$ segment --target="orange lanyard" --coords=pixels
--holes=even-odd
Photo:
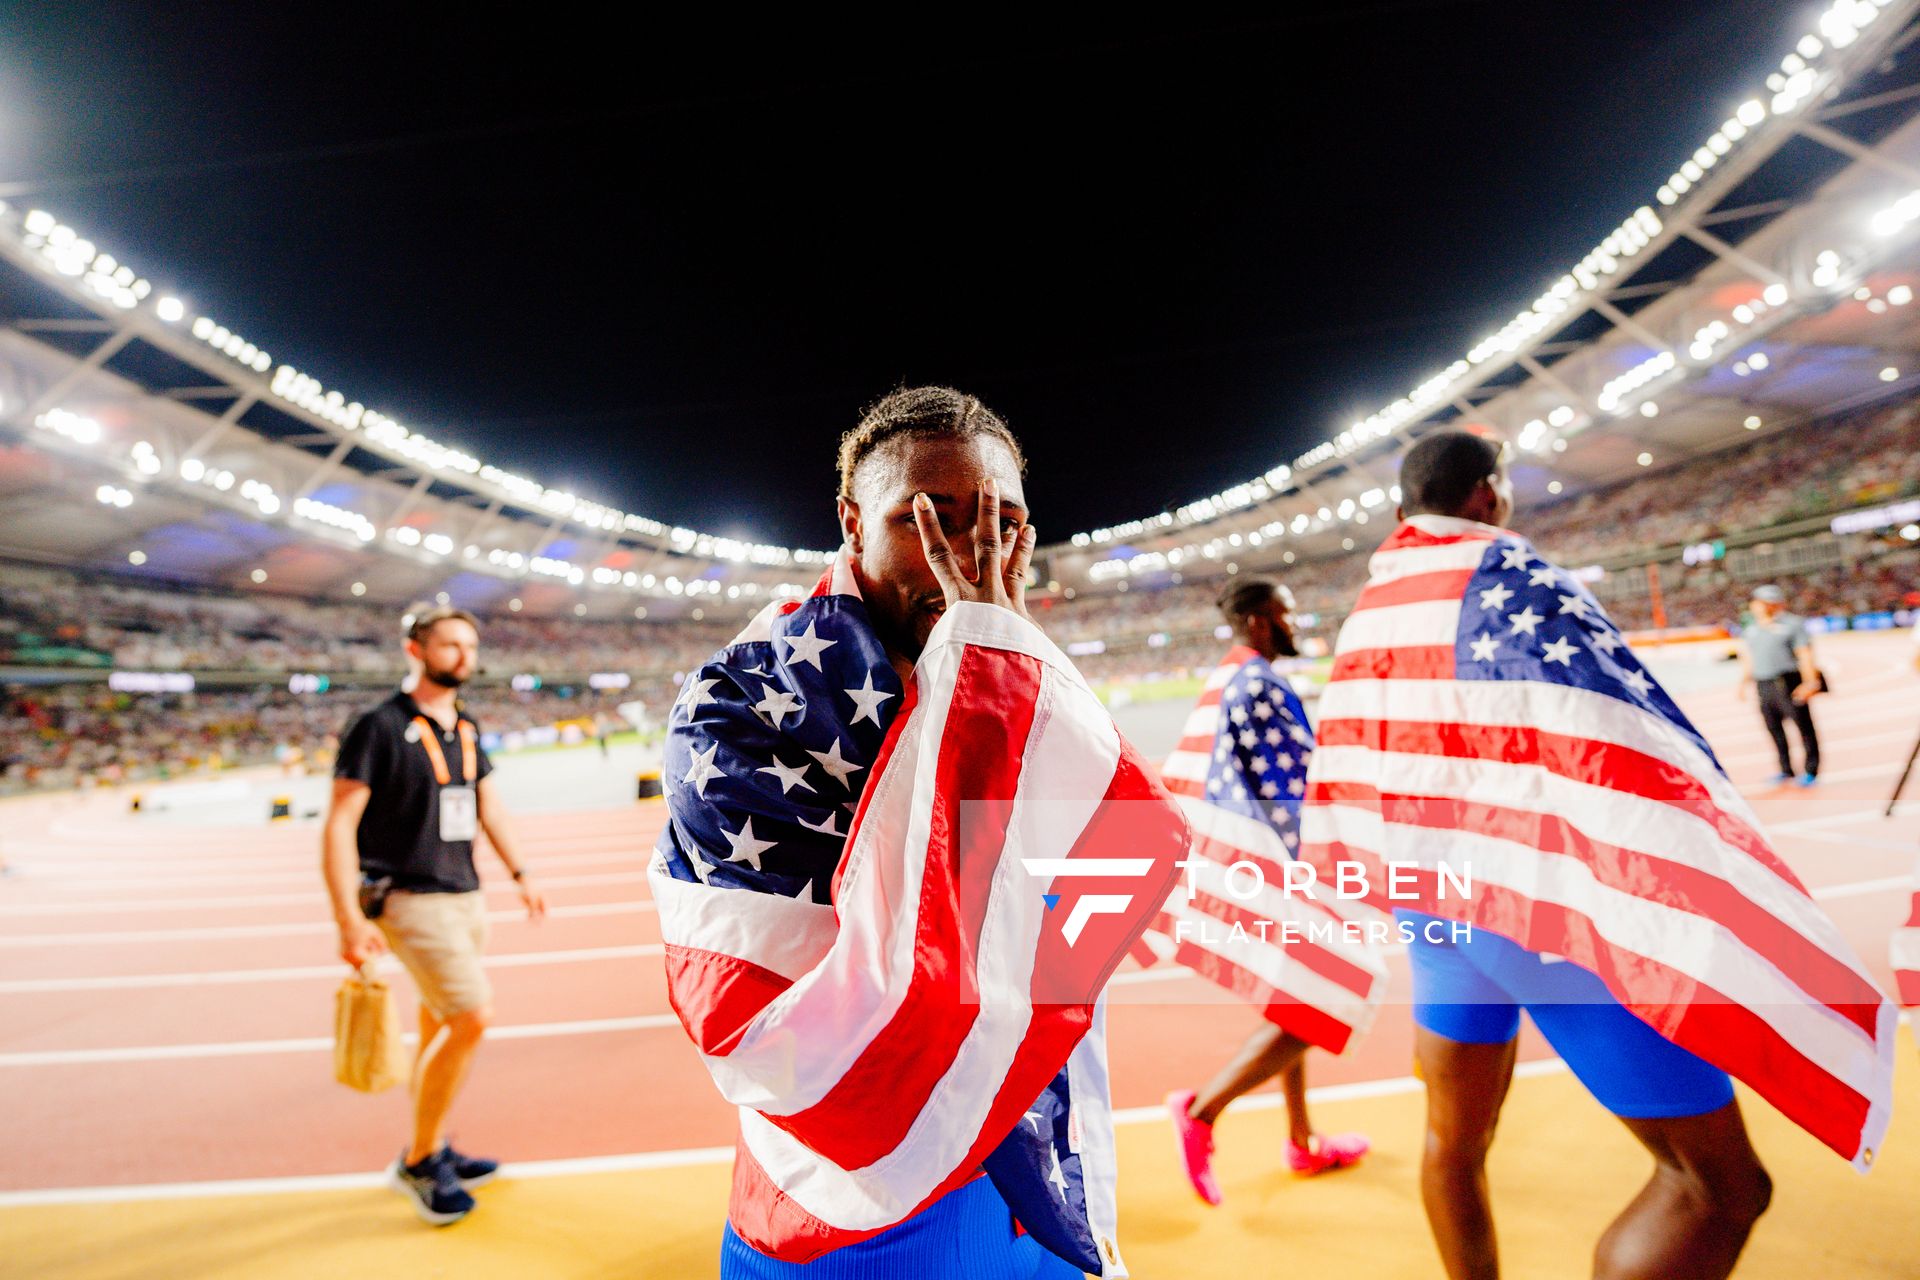
[[[439,729],[423,715],[415,717],[414,723],[420,730],[420,741],[430,760],[437,782],[443,786],[448,785],[451,780],[446,759],[439,742]],[[474,780],[477,765],[475,739],[471,722],[462,719],[457,722],[462,751],[463,783]]]

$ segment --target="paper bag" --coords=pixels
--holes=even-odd
[[[409,1068],[402,1038],[398,1003],[389,985],[363,968],[343,982],[336,994],[334,1066],[337,1081],[363,1092],[379,1092],[407,1079]]]

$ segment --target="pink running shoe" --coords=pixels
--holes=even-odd
[[[1222,1201],[1221,1191],[1211,1168],[1213,1149],[1212,1126],[1193,1117],[1189,1111],[1196,1097],[1195,1091],[1178,1091],[1169,1095],[1166,1101],[1172,1120],[1182,1162],[1190,1182],[1201,1199],[1209,1205],[1218,1206]]]
[[[1330,1170],[1349,1167],[1358,1163],[1370,1151],[1370,1143],[1365,1136],[1358,1134],[1343,1134],[1324,1136],[1315,1134],[1308,1149],[1289,1141],[1286,1148],[1287,1164],[1292,1171],[1303,1176],[1311,1176]]]

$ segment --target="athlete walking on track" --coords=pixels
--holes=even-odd
[[[1505,526],[1513,504],[1501,445],[1466,431],[1438,431],[1415,443],[1401,465],[1402,523],[1372,558],[1369,580],[1340,632],[1308,781],[1300,856],[1326,875],[1340,862],[1359,862],[1377,886],[1389,865],[1408,869],[1411,901],[1373,900],[1382,911],[1399,907],[1411,963],[1418,1062],[1429,1094],[1420,1186],[1434,1236],[1451,1280],[1490,1280],[1499,1272],[1485,1162],[1513,1073],[1520,1015],[1525,1010],[1585,1087],[1639,1139],[1653,1159],[1653,1176],[1598,1240],[1593,1274],[1606,1280],[1716,1280],[1729,1274],[1772,1192],[1753,1148],[1728,1076],[1735,1076],[1858,1167],[1870,1167],[1888,1124],[1895,1013],[1834,925],[1773,850],[1704,739],[1639,661],[1592,594]]]

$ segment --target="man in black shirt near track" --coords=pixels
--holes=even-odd
[[[420,606],[411,611],[403,627],[416,682],[356,719],[342,741],[323,839],[323,871],[339,931],[341,958],[357,968],[388,949],[406,966],[420,992],[420,1041],[410,1084],[415,1109],[413,1139],[390,1170],[396,1187],[411,1198],[420,1217],[437,1226],[457,1221],[474,1207],[468,1190],[493,1177],[498,1165],[456,1152],[444,1140],[445,1119],[492,1015],[490,985],[481,963],[489,922],[473,859],[473,841],[483,830],[514,881],[531,920],[543,917],[546,904],[519,861],[475,722],[459,708],[455,693],[477,668],[478,630],[474,616],[460,609]]]

